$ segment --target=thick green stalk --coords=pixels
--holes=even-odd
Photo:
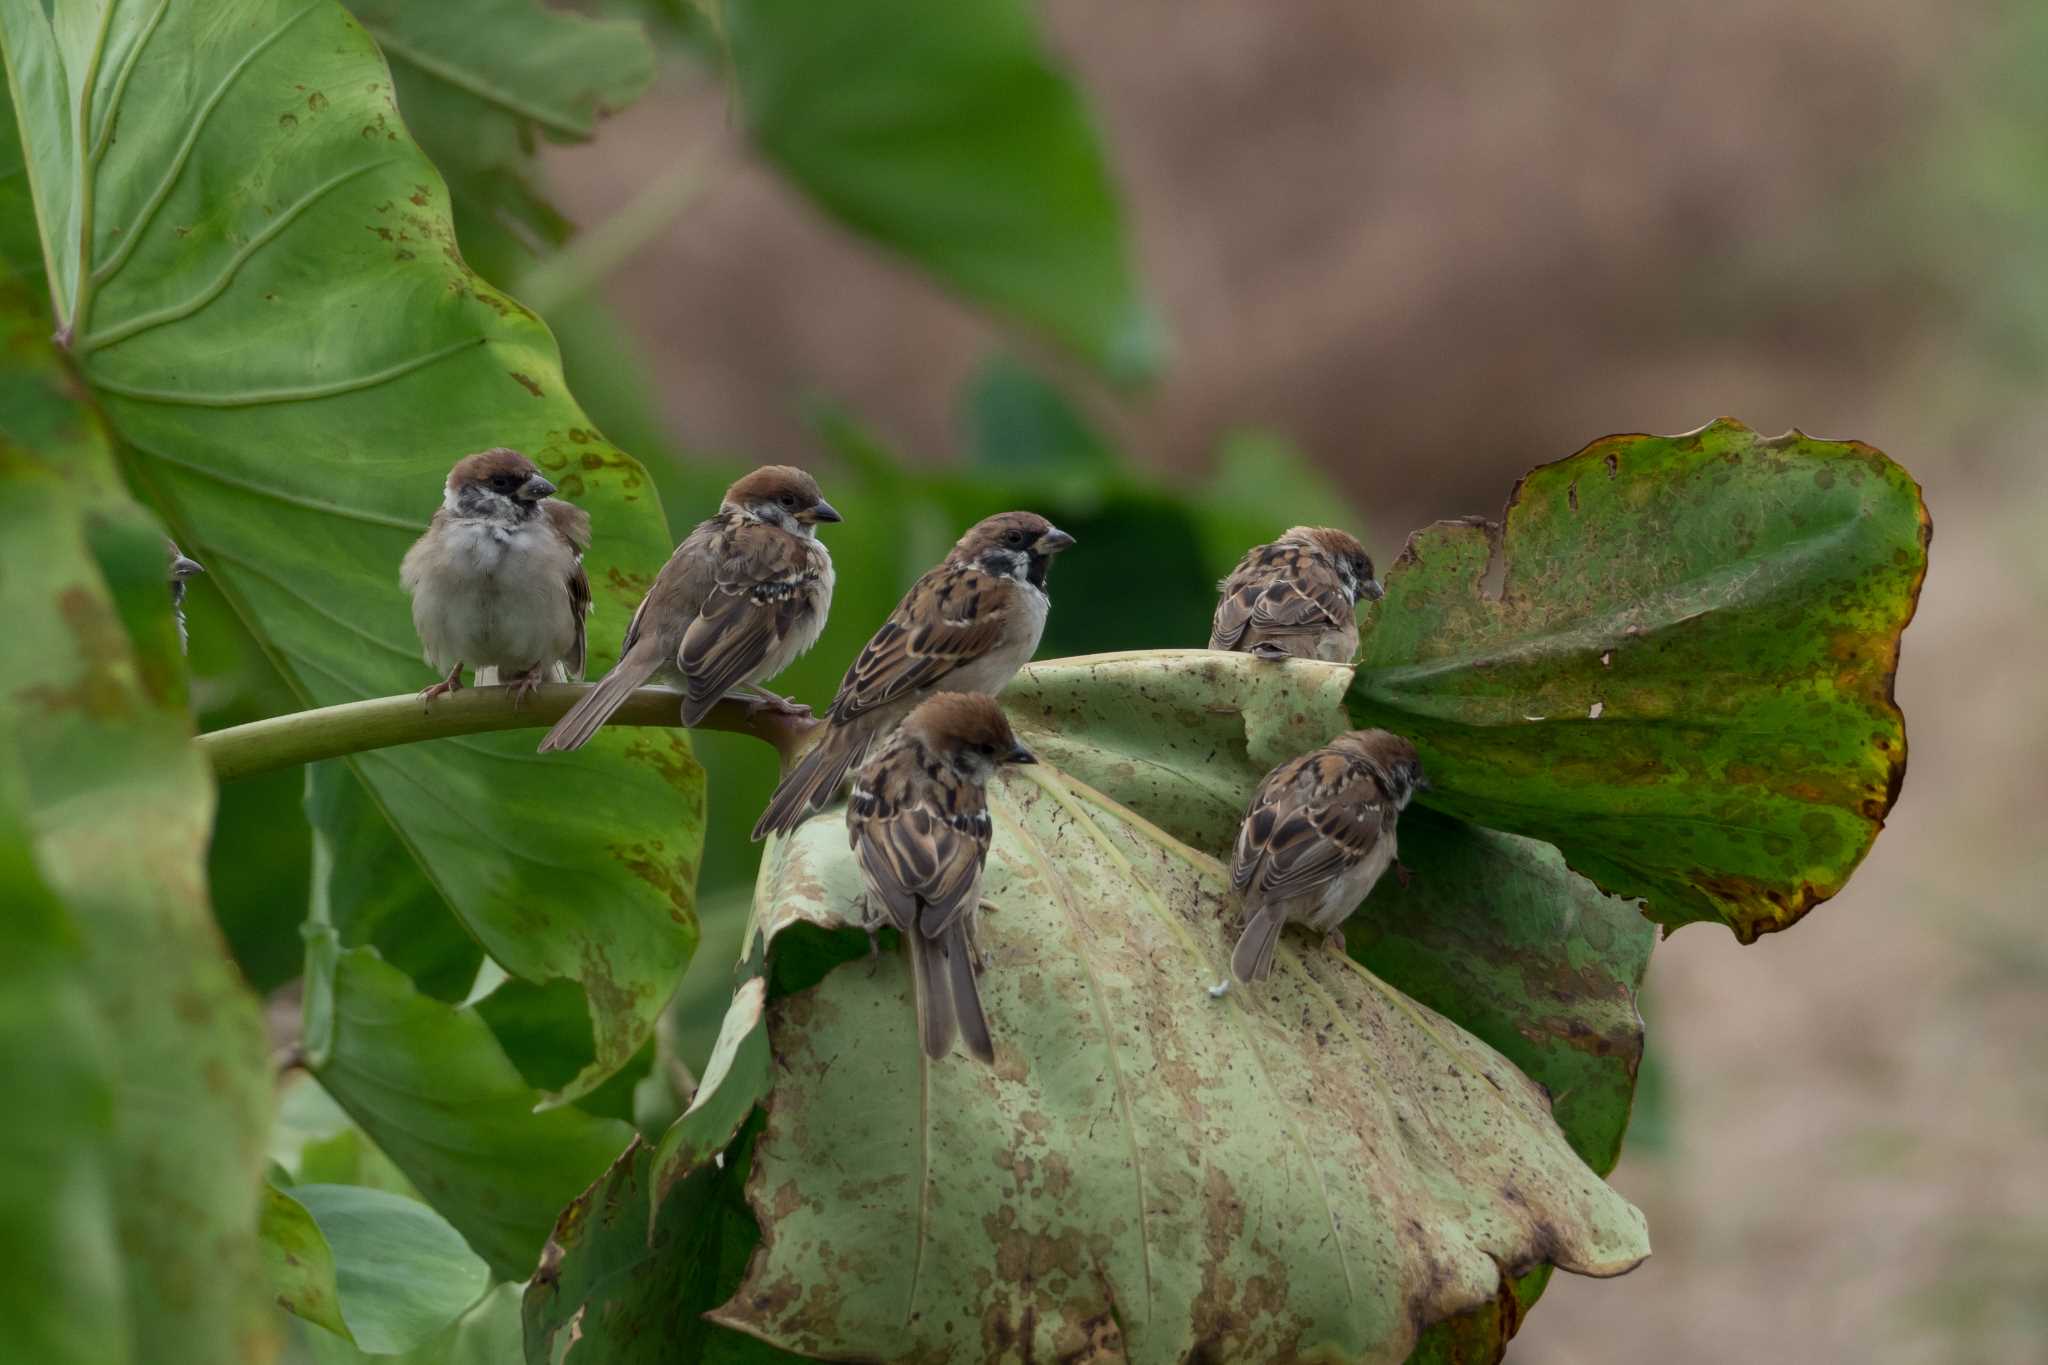
[[[303,711],[203,734],[196,741],[221,782],[377,748],[489,731],[552,726],[589,690],[584,684],[545,684],[515,710],[508,687],[471,687],[426,703],[413,693]],[[751,735],[776,748],[785,764],[800,750],[809,732],[821,723],[808,715],[782,713],[769,708],[751,709],[746,702],[728,700],[720,702],[698,727]],[[658,688],[641,688],[606,722],[610,725],[673,726],[679,724],[680,693]]]

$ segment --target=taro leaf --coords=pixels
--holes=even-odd
[[[540,1095],[525,1082],[476,1012],[421,996],[406,977],[367,947],[340,951],[330,930],[310,929],[307,977],[307,1047],[311,1067],[321,1084],[502,1278],[523,1278],[531,1272],[557,1212],[611,1162],[634,1136],[629,1125],[569,1107],[533,1112]]]
[[[701,1312],[731,1294],[759,1235],[740,1191],[737,1168],[723,1164],[723,1156],[766,1092],[771,1078],[765,1020],[764,950],[757,947],[742,969],[746,978],[735,993],[692,1104],[669,1128],[657,1150],[637,1141],[606,1174],[561,1214],[522,1306],[529,1365],[549,1365],[558,1335],[574,1320],[578,1325],[566,1359],[583,1365],[687,1359],[698,1362],[781,1359],[783,1354],[702,1319]]]
[[[1144,301],[1131,263],[1123,216],[1095,130],[1074,88],[1048,54],[1026,0],[875,0],[859,5],[818,5],[799,0],[724,0],[722,14],[745,123],[762,153],[828,213],[970,297],[1036,327],[1119,381],[1148,379],[1162,364],[1165,338]]]
[[[27,1119],[64,1125],[65,1151],[33,1168],[65,1223],[54,1243],[8,1273],[31,1278],[36,1298],[25,1319],[9,1316],[9,1342],[40,1362],[91,1348],[96,1359],[207,1363],[266,1358],[276,1332],[255,1234],[270,1094],[259,1010],[225,957],[206,902],[204,870],[213,786],[189,738],[176,640],[165,592],[163,534],[121,491],[107,435],[83,403],[14,283],[0,283],[0,619],[8,623],[7,680],[0,694],[0,763],[21,800],[42,885],[67,914],[75,957],[70,982],[86,992],[112,1075],[111,1105],[81,1029],[80,1000],[47,947],[8,965],[46,973],[24,985],[23,1004],[51,990],[51,1032],[23,1067],[73,1068],[63,1099]],[[23,884],[3,915],[38,925],[35,888]],[[77,1309],[92,1320],[53,1324],[47,1315]],[[46,1085],[31,1069],[17,1104]],[[51,1345],[49,1356],[23,1344],[24,1337]]]
[[[301,1340],[312,1365],[515,1365],[520,1355],[520,1284],[501,1283],[490,1290],[449,1326],[410,1350],[397,1354],[370,1355],[331,1333],[315,1330],[304,1331]]]
[[[278,1306],[299,1317],[344,1337],[349,1336],[349,1327],[342,1314],[334,1253],[310,1211],[275,1184],[265,1184],[259,1228],[271,1285]]]
[[[1411,537],[1372,619],[1349,703],[1358,724],[1385,726],[1415,739],[1435,787],[1430,805],[1475,823],[1556,843],[1572,867],[1614,895],[1645,898],[1647,914],[1666,926],[1720,919],[1744,942],[1787,926],[1839,890],[1875,838],[1903,780],[1906,736],[1892,693],[1899,643],[1925,571],[1929,523],[1915,482],[1875,448],[1790,434],[1768,439],[1726,419],[1683,437],[1614,436],[1527,475],[1508,502],[1503,532],[1481,522],[1440,523]]]
[[[7,908],[0,915],[0,1090],[15,1113],[29,1118],[0,1126],[0,1264],[35,1271],[0,1275],[0,1318],[20,1358],[52,1365],[120,1365],[131,1357],[117,1219],[113,1048],[97,1015],[78,927],[34,866],[30,835],[23,820],[23,777],[16,766],[12,706],[0,711],[0,902]]]
[[[348,7],[375,39],[390,64],[401,112],[450,188],[466,243],[469,215],[478,215],[518,234],[530,248],[561,243],[569,226],[547,201],[538,183],[537,139],[580,143],[593,137],[598,117],[625,107],[644,91],[654,72],[654,51],[638,24],[598,20],[545,8],[536,0],[441,0],[429,5],[399,0],[348,0]]]
[[[63,333],[182,546],[198,557],[308,705],[414,690],[427,681],[395,570],[457,455],[498,443],[525,449],[594,520],[592,669],[601,671],[637,597],[672,543],[641,467],[594,432],[563,386],[554,344],[538,319],[471,273],[455,250],[444,183],[399,122],[387,70],[369,38],[333,0],[227,0],[206,4],[109,0],[92,24],[81,6],[61,6],[54,31],[42,5],[0,5],[0,21]],[[537,760],[528,734],[481,736],[364,755],[352,764],[462,922],[507,970],[531,981],[571,978],[589,995],[596,1061],[563,1092],[579,1095],[626,1062],[644,1042],[694,943],[693,890],[702,820],[702,782],[682,731],[609,736],[573,756]]]
[[[1399,824],[1400,854],[1414,875],[1406,889],[1390,877],[1346,926],[1353,954],[1383,980],[1448,1017],[1498,1050],[1553,1094],[1558,1122],[1582,1158],[1602,1175],[1613,1167],[1625,1129],[1644,1037],[1636,1000],[1655,932],[1630,903],[1602,895],[1543,844],[1473,827],[1413,805]],[[1350,671],[1339,665],[1305,661],[1271,664],[1213,650],[1183,650],[1102,655],[1034,663],[1021,672],[1002,699],[1032,750],[1204,852],[1227,858],[1252,790],[1270,768],[1349,727],[1342,700]]]
[[[1120,1350],[1131,1360],[1327,1358],[1400,1361],[1428,1323],[1492,1302],[1504,1278],[1547,1262],[1585,1274],[1621,1274],[1648,1253],[1642,1218],[1573,1154],[1538,1088],[1477,1039],[1320,945],[1290,938],[1271,981],[1214,998],[1233,936],[1222,867],[1047,764],[999,782],[981,942],[990,963],[981,983],[998,1042],[992,1069],[957,1056],[926,1066],[916,1045],[906,968],[899,953],[829,971],[815,987],[769,1002],[775,1081],[747,1187],[763,1236],[744,1283],[713,1319],[798,1352],[893,1359]],[[774,848],[763,870],[763,930],[848,922],[858,882],[837,816],[818,817]]]
[[[280,1303],[293,1312],[345,1336],[369,1354],[389,1355],[411,1350],[445,1330],[479,1298],[489,1283],[489,1270],[446,1221],[419,1201],[378,1190],[344,1185],[301,1184],[284,1191],[268,1186],[264,1226]]]

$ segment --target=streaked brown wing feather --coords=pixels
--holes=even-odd
[[[983,791],[947,772],[922,769],[909,745],[894,744],[859,773],[848,808],[849,842],[898,930],[934,939],[975,907],[972,898],[993,834]]]
[[[1285,764],[1266,779],[1253,801],[1242,827],[1232,866],[1232,887],[1267,901],[1288,900],[1320,888],[1367,855],[1382,836],[1392,809],[1369,770],[1340,754],[1321,749]]]
[[[563,661],[570,678],[582,679],[587,660],[587,621],[593,606],[592,594],[581,557],[590,545],[590,521],[587,511],[573,504],[550,498],[541,502],[540,506],[552,530],[571,547],[574,557],[567,581],[571,611],[574,618],[574,638],[569,652]]]
[[[831,718],[839,724],[937,683],[961,663],[979,657],[1000,643],[1009,611],[1009,595],[995,579],[977,569],[945,565],[920,578],[850,666],[830,707]]]
[[[1314,632],[1343,627],[1352,617],[1352,606],[1337,575],[1323,558],[1298,546],[1263,546],[1246,556],[1222,585],[1222,596],[1213,618],[1211,648],[1236,649],[1251,632],[1293,633]]]
[[[767,526],[748,524],[737,527],[727,539],[725,556],[718,565],[712,586],[685,633],[677,655],[693,701],[717,698],[749,678],[775,644],[787,634],[806,601],[806,575],[813,576],[807,547],[796,537]]]

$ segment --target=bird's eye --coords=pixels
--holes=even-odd
[[[976,746],[979,753],[985,756],[992,756],[994,751],[993,745],[986,743],[982,743]]]
[[[1018,529],[1012,529],[1005,534],[1004,541],[1007,546],[1014,548],[1021,548],[1025,542],[1024,532]]]
[[[493,487],[501,491],[508,491],[515,487],[516,480],[510,475],[501,474],[492,477],[491,482]]]
[[[783,508],[793,510],[797,504],[797,499],[794,493],[786,492],[779,496],[778,501]]]

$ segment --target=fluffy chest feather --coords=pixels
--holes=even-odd
[[[569,587],[575,553],[541,518],[514,523],[490,518],[450,518],[423,538],[407,557],[402,576],[414,596],[414,620],[429,660],[438,669],[459,661],[481,668],[523,669],[560,660],[572,647],[576,625]]]

